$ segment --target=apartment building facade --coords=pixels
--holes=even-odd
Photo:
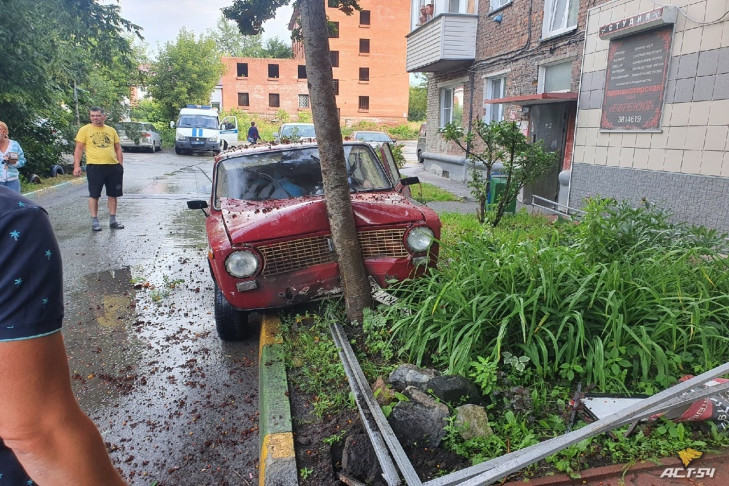
[[[729,14],[729,4],[724,1],[700,0],[674,0],[671,5],[661,6],[648,0],[617,0],[589,10],[570,185],[569,205],[579,208],[586,197],[597,194],[638,204],[644,199],[669,209],[678,220],[729,231]]]
[[[587,10],[586,3],[575,0],[504,0],[460,1],[434,0],[435,19],[424,25],[412,24],[416,28],[408,37],[409,70],[429,72],[428,91],[428,134],[435,134],[448,122],[460,122],[466,130],[475,118],[491,121],[509,120],[517,123],[531,142],[541,140],[549,150],[558,153],[560,164],[522,192],[521,199],[528,204],[535,195],[551,201],[567,201],[567,185],[559,183],[569,179]],[[424,44],[424,37],[435,22],[440,22],[444,34],[440,45],[447,46],[451,40],[450,29],[454,32],[468,32],[473,49],[471,60],[464,54],[462,64],[456,68],[444,63],[445,59],[428,65],[417,66],[418,50],[431,47]],[[428,138],[425,158],[426,168],[464,181],[467,177],[468,166],[461,151],[437,135]],[[422,8],[423,0],[412,0],[413,10]],[[470,21],[472,25],[468,30],[456,24]],[[599,0],[588,3],[603,3]]]
[[[362,120],[391,124],[407,121],[409,89],[409,76],[405,68],[406,38],[409,25],[410,9],[408,0],[359,0],[360,10],[347,15],[331,5],[327,9],[327,16],[334,27],[329,39],[337,104],[342,125],[350,125]],[[299,43],[293,43],[294,59],[222,58],[227,68],[221,80],[221,106],[222,110],[239,109],[255,114],[273,116],[280,110],[285,110],[293,120],[297,119],[296,114],[303,112],[311,114],[303,46]],[[299,13],[295,10],[289,27],[293,28]]]

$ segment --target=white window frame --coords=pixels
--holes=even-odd
[[[506,94],[506,84],[507,78],[506,73],[501,73],[489,76],[484,78],[484,99],[488,100],[504,98]],[[489,123],[503,120],[504,116],[504,104],[498,104],[484,103],[484,120]],[[494,81],[500,80],[500,87],[498,92],[494,92]]]
[[[439,128],[444,128],[446,124],[453,122],[457,122],[458,125],[463,125],[463,119],[454,120],[453,116],[456,106],[455,100],[456,98],[456,93],[459,89],[463,92],[466,92],[462,82],[457,83],[452,83],[439,86]],[[463,106],[461,106],[461,117]]]
[[[553,30],[551,27],[554,23],[555,10],[560,0],[545,0],[542,38],[548,38],[557,36],[573,30],[577,27],[577,19],[578,15],[576,15],[573,24],[570,24],[569,17],[571,11],[575,8],[579,10],[579,0],[563,0],[566,2],[564,16],[559,20],[561,25]]]
[[[490,10],[490,12],[500,9],[505,6],[511,3],[512,3],[513,0],[490,0],[489,4]]]
[[[557,62],[553,62],[545,64],[539,65],[538,80],[537,93],[540,94],[545,92],[546,74],[547,68],[562,64],[570,64],[572,67],[573,58],[567,58],[569,59],[564,59]],[[570,92],[570,86],[566,89],[551,92],[562,93]]]

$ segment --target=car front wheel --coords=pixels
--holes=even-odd
[[[222,290],[215,283],[214,312],[217,332],[220,339],[224,341],[236,341],[246,338],[250,332],[248,318],[250,313],[246,311],[241,311],[233,307],[224,297]]]

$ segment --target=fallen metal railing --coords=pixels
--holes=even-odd
[[[336,345],[365,428],[370,439],[383,472],[383,477],[389,486],[401,485],[398,469],[408,486],[478,486],[491,484],[538,461],[585,439],[652,416],[675,407],[691,403],[697,400],[726,391],[729,397],[729,382],[708,386],[703,386],[713,379],[729,373],[729,363],[717,367],[589,424],[582,428],[540,443],[449,474],[426,482],[422,483],[377,402],[344,331],[339,324],[330,324],[330,332]]]
[[[585,211],[562,204],[556,202],[539,196],[533,195],[531,205],[551,213],[562,215],[572,215],[581,216],[585,214]]]

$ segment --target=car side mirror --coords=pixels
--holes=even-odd
[[[189,209],[198,209],[202,210],[206,217],[210,215],[209,214],[206,210],[207,207],[208,209],[208,205],[207,201],[203,200],[191,200],[186,202]]]
[[[273,137],[274,139],[278,139],[279,138],[279,134],[280,133],[277,132],[273,133]]]
[[[414,176],[410,177],[402,178],[400,181],[403,186],[407,186],[420,183],[419,179],[417,176]]]
[[[175,128],[175,123],[174,121],[170,121],[169,124],[170,128]]]

